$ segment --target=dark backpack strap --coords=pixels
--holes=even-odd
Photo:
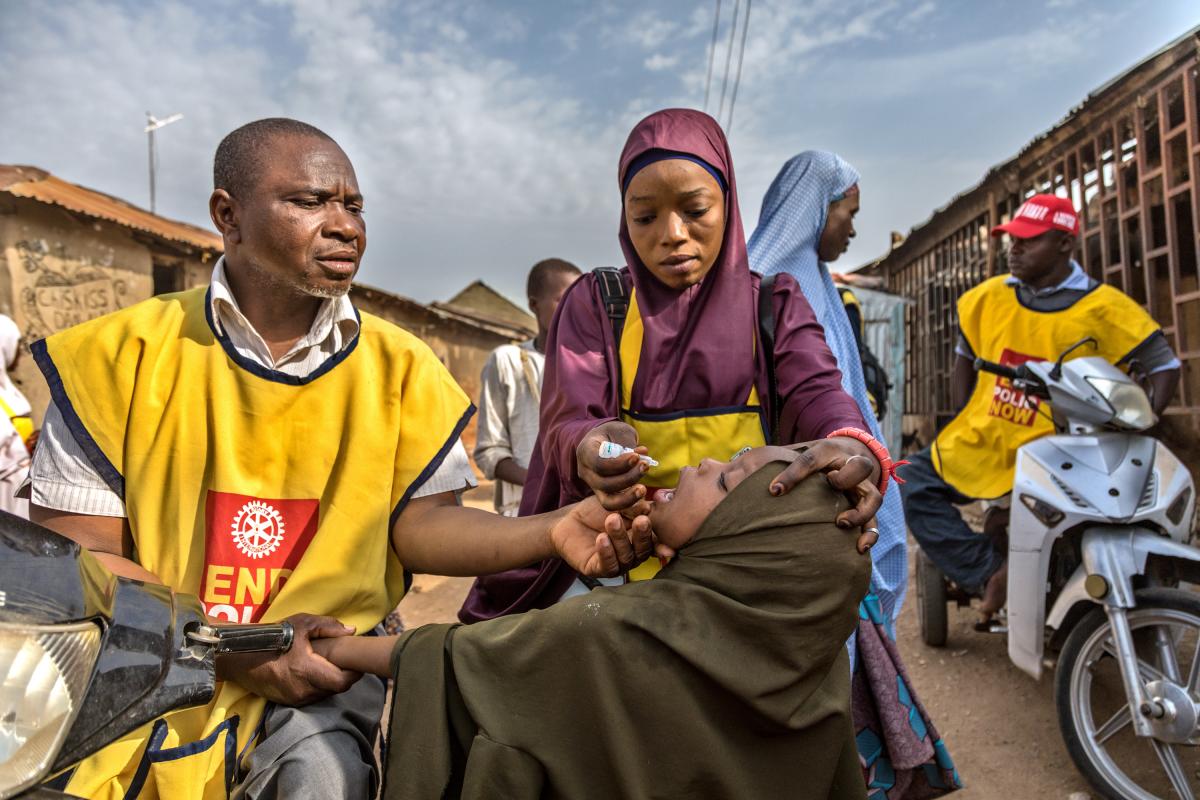
[[[766,403],[770,411],[768,435],[770,444],[780,444],[780,422],[782,401],[779,394],[775,370],[775,318],[773,304],[773,293],[776,275],[763,276],[760,283],[758,301],[758,317],[760,338],[764,353],[768,384],[769,396]]]
[[[615,341],[619,347],[621,336],[629,305],[629,295],[627,291],[619,269],[614,267],[602,267],[592,270],[596,276],[605,310],[610,320]]]
[[[616,382],[618,402],[618,417],[625,400],[623,396],[623,381],[620,360],[620,341],[629,306],[629,295],[619,269],[614,267],[600,267],[593,270],[599,287],[602,301],[611,325],[615,346],[614,356],[616,363]]]

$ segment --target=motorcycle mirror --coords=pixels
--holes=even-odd
[[[1068,355],[1086,344],[1090,344],[1094,350],[1098,348],[1098,342],[1094,337],[1088,336],[1078,341],[1062,352],[1056,361],[1055,365],[1049,374],[1050,378],[1056,381],[1062,378],[1062,367],[1065,359]]]

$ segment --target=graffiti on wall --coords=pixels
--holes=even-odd
[[[111,266],[87,257],[68,255],[65,245],[59,244],[52,248],[45,240],[24,240],[16,243],[16,250],[28,280],[33,281],[21,289],[18,303],[26,318],[26,337],[32,340],[40,338],[123,307],[127,288],[123,280],[113,277]]]

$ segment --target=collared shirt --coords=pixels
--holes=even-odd
[[[227,335],[238,354],[260,365],[294,376],[308,375],[337,353],[358,334],[359,327],[358,317],[348,295],[323,300],[309,332],[299,340],[279,359],[274,358],[265,342],[242,312],[228,282],[222,256],[215,265],[210,286],[210,308],[217,333]]]
[[[237,352],[258,365],[297,377],[308,376],[355,338],[359,328],[358,316],[348,296],[324,299],[310,331],[279,359],[274,359],[261,336],[241,311],[227,281],[223,256],[214,267],[211,286],[210,309],[214,323],[220,333],[226,335]],[[101,516],[126,517],[124,502],[99,475],[68,428],[57,406],[52,402],[47,411],[27,482],[32,503],[64,512]],[[476,486],[476,481],[461,439],[456,443],[438,469],[413,493],[414,498]]]
[[[1056,285],[1039,289],[1030,286],[1012,275],[1004,283],[1014,288],[1022,305],[1034,311],[1045,312],[1060,311],[1070,307],[1098,286],[1098,282],[1086,274],[1078,263],[1072,258],[1070,274],[1061,282]],[[1181,363],[1161,331],[1155,332],[1130,353],[1125,361],[1138,361],[1147,374],[1181,368]],[[954,348],[957,355],[973,361],[975,355],[970,345],[960,331]]]
[[[537,438],[539,422],[540,396],[545,357],[535,349],[533,340],[517,345],[503,345],[492,352],[482,372],[477,437],[474,458],[479,467],[489,479],[495,479],[496,466],[505,459],[511,459],[522,468],[528,467]],[[521,502],[522,487],[497,479],[495,503],[497,512],[514,517]]]
[[[1099,283],[1086,274],[1079,263],[1072,259],[1070,263],[1071,270],[1068,276],[1057,285],[1050,287],[1036,288],[1028,285],[1015,276],[1010,275],[1005,281],[1006,285],[1018,287],[1018,291],[1023,299],[1031,299],[1037,310],[1048,310],[1046,299],[1058,295],[1071,292],[1085,293],[1095,288]]]

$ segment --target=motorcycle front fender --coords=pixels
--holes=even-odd
[[[1013,575],[1040,569],[1036,554],[1010,552],[1009,636],[1008,646],[1009,655],[1014,664],[1036,680],[1043,672],[1044,628],[1059,630],[1070,618],[1070,612],[1080,604],[1109,604],[1127,608],[1135,607],[1133,577],[1145,574],[1149,557],[1154,555],[1195,565],[1192,571],[1200,570],[1200,550],[1165,537],[1151,529],[1138,526],[1096,526],[1084,530],[1081,545],[1083,561],[1064,586],[1043,620],[1039,619],[1039,605],[1043,597],[1035,599],[1024,592],[1013,593]],[[1086,581],[1090,574],[1104,578],[1108,590],[1102,598],[1094,598],[1086,590]]]
[[[1133,577],[1145,574],[1148,560],[1151,555],[1188,562],[1200,562],[1200,549],[1174,541],[1150,529],[1135,526],[1090,527],[1084,531],[1081,546],[1085,576],[1095,575],[1104,579],[1107,585],[1107,593],[1095,600],[1104,604],[1130,609],[1136,606]],[[1057,616],[1058,607],[1068,599],[1060,596],[1047,619],[1056,619],[1061,623],[1067,609]],[[1068,587],[1075,584],[1074,575]],[[1085,592],[1084,596],[1089,600],[1093,598]]]
[[[1081,603],[1092,603],[1096,601],[1088,595],[1085,588],[1085,583],[1088,571],[1084,565],[1079,565],[1059,594],[1046,617],[1045,626],[1055,630],[1061,628],[1072,608]]]

